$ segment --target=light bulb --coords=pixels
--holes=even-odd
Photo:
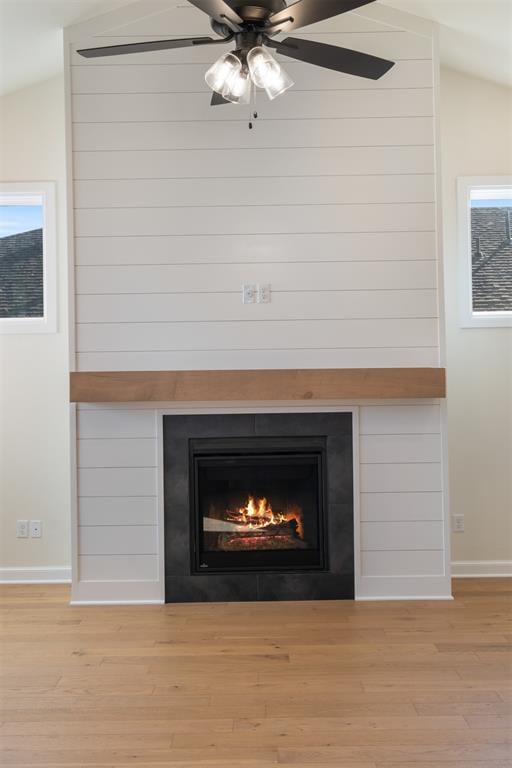
[[[205,79],[209,87],[214,91],[222,95],[224,89],[228,80],[235,75],[240,73],[242,69],[242,64],[239,58],[232,53],[227,53],[217,60],[206,73]]]
[[[250,51],[247,57],[249,69],[252,79],[256,86],[265,89],[269,98],[272,100],[287,90],[295,84],[276,60],[272,56],[268,50],[261,46],[257,46]]]
[[[226,81],[222,93],[223,98],[233,103],[240,104],[249,104],[251,99],[252,83],[248,70],[242,68],[238,71],[232,72]]]

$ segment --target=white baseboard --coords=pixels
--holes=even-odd
[[[512,577],[512,560],[507,561],[458,561],[452,562],[452,576],[456,578],[501,577]]]
[[[71,567],[67,566],[56,566],[52,567],[0,567],[0,584],[40,584],[67,583],[71,583]]]
[[[165,603],[165,597],[159,581],[78,581],[72,584],[71,605],[90,605],[99,604],[112,605],[161,604]]]

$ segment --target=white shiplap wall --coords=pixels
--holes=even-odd
[[[449,578],[445,571],[445,548],[441,424],[440,404],[429,403],[365,405],[357,409],[355,446],[359,445],[359,516],[356,540],[360,543],[357,579],[358,597],[410,597],[445,596],[449,594]],[[158,430],[161,413],[148,406],[131,408],[87,405],[78,407],[77,427],[78,445],[78,512],[77,553],[78,576],[75,586],[75,599],[123,599],[130,595],[132,599],[159,600],[163,594],[162,530],[159,512],[161,505],[158,467],[162,461]]]
[[[308,37],[392,58],[398,63],[380,82],[368,81],[285,60],[296,87],[273,103],[259,97],[260,119],[252,132],[247,129],[247,109],[230,106],[211,109],[204,71],[223,49],[202,48],[90,61],[71,54],[71,95],[76,253],[76,370],[136,370],[224,368],[438,366],[439,342],[435,218],[435,174],[432,40],[352,13],[300,32]],[[72,48],[150,36],[208,34],[208,19],[193,7],[162,8],[158,3],[145,17],[105,32]],[[271,305],[243,307],[240,286],[245,283],[271,283],[273,292]]]
[[[86,23],[69,35],[69,105],[74,211],[74,367],[81,371],[118,370],[432,366],[440,365],[436,240],[436,169],[432,39],[352,13],[311,28],[304,36],[395,59],[396,67],[380,82],[363,81],[286,60],[297,87],[271,104],[259,98],[260,119],[254,131],[248,131],[246,110],[230,106],[211,110],[203,73],[221,50],[205,48],[100,60],[83,60],[73,49],[137,39],[210,33],[206,18],[190,5],[153,0],[109,15],[110,28]],[[361,492],[357,582],[359,598],[449,596],[446,566],[445,484],[442,457],[442,417],[438,403],[359,404],[360,464],[355,463]],[[163,593],[160,412],[148,406],[79,406],[77,412],[77,516],[73,595],[75,600],[162,600]],[[242,283],[272,283],[271,305],[242,306]]]

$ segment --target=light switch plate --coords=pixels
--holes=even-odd
[[[16,538],[28,538],[29,534],[29,525],[28,520],[17,520],[16,527]]]
[[[247,284],[242,286],[242,299],[244,305],[256,304],[258,300],[258,286],[254,284]]]
[[[30,528],[30,538],[40,538],[42,535],[42,528],[41,521],[37,520],[31,520],[29,530]]]
[[[271,284],[262,284],[258,286],[258,304],[267,304],[271,302]]]

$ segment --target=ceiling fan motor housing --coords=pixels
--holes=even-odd
[[[234,7],[237,13],[242,18],[244,22],[256,24],[264,22],[273,14],[287,7],[285,0],[253,0],[249,3]]]

